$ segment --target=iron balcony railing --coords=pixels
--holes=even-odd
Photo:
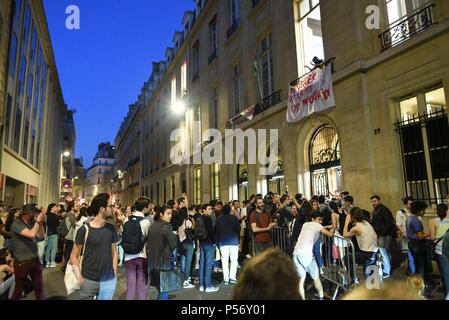
[[[432,9],[436,4],[431,4],[426,7],[413,15],[408,17],[405,17],[395,25],[388,30],[384,32],[379,35],[380,41],[381,41],[382,51],[384,51],[403,42],[407,40],[426,29],[430,27],[434,24],[433,17]]]
[[[255,105],[254,110],[253,117],[259,114],[280,103],[281,101],[281,90],[279,90],[266,97],[261,101]],[[247,121],[249,121],[250,120],[243,115],[247,112],[242,112],[242,113],[227,121],[226,126],[227,129],[230,129],[238,127],[241,124]]]
[[[227,38],[229,39],[232,35],[238,28],[240,24],[239,19],[238,19],[234,21],[233,22],[233,23],[231,27],[227,30]]]

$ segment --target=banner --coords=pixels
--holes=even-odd
[[[319,112],[335,106],[335,100],[332,83],[332,64],[330,63],[324,69],[318,68],[299,79],[296,85],[289,88],[289,96],[287,114],[287,122],[296,122],[316,112]]]

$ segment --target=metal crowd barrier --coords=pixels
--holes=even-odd
[[[323,268],[321,277],[336,285],[336,288],[332,297],[333,301],[336,299],[339,289],[341,289],[346,292],[353,286],[359,284],[359,280],[356,273],[355,248],[352,241],[343,237],[335,235],[332,237],[322,235],[320,248]]]
[[[293,250],[291,243],[290,233],[288,228],[279,227],[275,227],[271,229],[272,240],[273,246],[278,248],[282,251],[288,255],[292,255]]]

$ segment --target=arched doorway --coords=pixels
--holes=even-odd
[[[328,196],[335,193],[337,190],[341,190],[342,183],[340,159],[340,147],[338,135],[336,129],[329,125],[324,125],[315,132],[311,140],[309,148],[309,155],[311,178],[311,190],[313,195],[323,195]]]

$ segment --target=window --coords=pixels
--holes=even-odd
[[[200,49],[199,45],[199,41],[196,41],[192,48],[193,66],[193,81],[195,81],[199,73],[200,60],[199,53],[200,55],[199,49]]]
[[[241,202],[248,199],[248,170],[247,165],[237,165],[237,172],[238,192],[238,200]]]
[[[26,6],[25,15],[24,28],[23,35],[23,39],[24,43],[26,43],[28,42],[30,26],[31,18],[31,14],[29,5]],[[24,53],[26,53],[27,47],[25,44],[23,47]]]
[[[240,15],[240,0],[228,0],[230,1],[231,17],[231,24],[235,26],[237,26],[239,25]]]
[[[210,112],[210,124],[211,128],[218,129],[218,92],[217,88],[213,88],[212,91],[211,107]]]
[[[218,50],[218,46],[217,29],[217,19],[215,16],[209,24],[209,32],[210,50],[210,54],[211,56],[216,55],[216,54]]]
[[[240,113],[242,108],[242,100],[240,86],[240,66],[241,65],[237,64],[233,66],[233,99],[234,115],[236,115]]]
[[[401,120],[395,124],[399,137],[406,195],[426,202],[434,206],[444,201],[448,194],[449,184],[449,172],[448,168],[449,158],[449,129],[444,88],[434,88],[417,94],[413,97],[409,97],[399,101]]]
[[[216,163],[211,166],[212,172],[212,182],[211,184],[212,188],[211,192],[212,198],[217,200],[220,199],[220,164]]]
[[[12,79],[13,78],[14,80],[15,76],[15,70],[17,51],[17,37],[15,33],[12,34],[10,52],[10,56],[9,61],[10,59],[9,73]]]
[[[181,69],[181,97],[185,96],[187,93],[187,63],[186,61],[182,64]]]
[[[101,177],[97,177],[97,184],[101,184]]]
[[[176,102],[177,97],[176,88],[177,84],[176,81],[176,77],[175,75],[172,79],[171,86],[171,102],[172,104]]]
[[[272,94],[274,90],[274,73],[272,49],[272,42],[271,31],[266,37],[262,39],[261,44],[261,48],[262,78],[262,86],[264,98]]]
[[[319,58],[324,58],[324,50],[322,34],[320,6],[318,0],[302,0],[297,7],[298,12],[297,13],[298,21],[296,24],[296,42],[298,61],[298,71],[300,75],[307,73],[308,69],[304,66],[308,66],[315,56]]]
[[[29,76],[28,81],[27,97],[26,101],[25,118],[25,122],[24,133],[22,151],[22,157],[25,159],[29,158],[28,157],[28,146],[30,129],[31,115],[31,107],[33,91],[33,75],[32,72]]]
[[[171,178],[171,198],[173,198],[174,200],[175,196],[175,178],[173,175]]]
[[[201,168],[197,168],[195,169],[194,180],[194,198],[195,204],[201,204]]]
[[[165,204],[167,201],[167,186],[165,178],[164,180],[163,187],[164,185],[163,192],[163,203]]]
[[[191,137],[193,138],[193,143],[191,144],[192,148],[192,152],[196,152],[198,147],[197,143],[201,143],[202,141],[202,134],[201,113],[201,108],[199,104],[195,104],[192,109],[193,115],[192,129],[192,133]]]
[[[11,120],[12,104],[12,99],[11,95],[8,94],[7,99],[7,105],[5,121],[5,144],[8,145],[9,145],[9,136]]]
[[[159,203],[160,199],[159,201],[160,193],[160,187],[158,182],[156,185],[156,203]]]
[[[402,21],[405,16],[411,16],[426,5],[432,1],[428,0],[414,0],[410,1],[398,0],[386,0],[386,6],[388,21],[389,28],[393,27],[393,26]]]

